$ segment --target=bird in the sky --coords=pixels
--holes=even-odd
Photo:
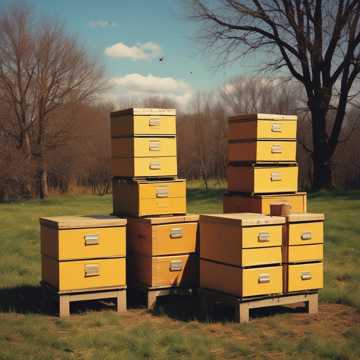
[[[165,57],[160,57],[159,60],[161,62],[163,62],[164,58]]]

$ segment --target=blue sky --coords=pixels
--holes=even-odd
[[[27,0],[27,4],[32,7],[37,14],[54,17],[63,22],[67,31],[78,38],[79,42],[89,50],[104,66],[107,74],[113,85],[113,94],[129,94],[129,96],[142,96],[158,94],[163,96],[168,94],[184,102],[189,96],[197,91],[206,91],[215,89],[232,76],[251,73],[257,71],[254,65],[255,59],[249,59],[245,62],[234,64],[226,68],[215,70],[216,58],[210,58],[202,53],[200,44],[194,39],[199,26],[185,19],[185,13],[182,0]],[[0,0],[1,7],[13,2],[15,0]],[[163,56],[164,62],[158,61]]]

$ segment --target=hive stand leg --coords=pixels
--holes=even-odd
[[[122,290],[118,292],[117,299],[117,312],[119,313],[127,311],[127,305],[126,290]]]
[[[153,310],[155,308],[157,296],[157,291],[147,291],[147,309],[149,310]]]
[[[67,295],[59,295],[59,317],[66,317],[70,315],[70,297]]]
[[[306,303],[306,311],[310,314],[317,314],[318,312],[318,294],[310,294],[312,295],[308,295],[308,300]]]
[[[249,309],[250,311],[248,304],[244,303],[239,303],[235,305],[235,321],[241,323],[245,323],[249,322]]]

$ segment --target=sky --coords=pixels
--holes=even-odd
[[[183,105],[187,104],[196,92],[210,91],[222,86],[232,77],[257,72],[257,58],[253,58],[221,68],[216,67],[218,59],[205,53],[196,37],[200,25],[186,19],[186,12],[183,0],[27,0],[26,3],[33,9],[37,16],[49,16],[63,23],[67,32],[78,39],[79,43],[87,49],[104,67],[111,86],[108,95],[112,100],[120,96],[135,97],[146,97],[155,95],[172,98]],[[0,0],[0,9],[14,2],[16,0]]]

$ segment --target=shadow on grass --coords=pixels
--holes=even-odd
[[[206,322],[234,322],[235,311],[234,307],[228,306],[221,304],[217,304],[214,312],[210,313],[205,319],[201,317],[201,311],[199,303],[196,296],[178,296],[170,295],[168,296],[162,296],[157,299],[156,307],[152,310],[152,314],[156,316],[166,316],[175,320],[187,322],[193,321]],[[305,307],[302,305],[289,307],[285,306],[276,306],[249,310],[251,319],[260,318],[264,318],[276,315],[284,314],[305,313]],[[141,296],[141,294],[133,294],[129,299],[129,308],[134,308],[145,307],[145,296]]]
[[[44,305],[42,297],[42,291],[40,286],[18,286],[20,287],[8,288],[0,288],[0,312],[6,313],[12,312],[25,314],[27,313],[57,315],[57,311],[58,311],[56,299],[52,297],[47,298]],[[71,303],[71,314],[77,314],[89,311],[99,311],[110,308],[115,308],[115,302],[109,299],[104,299],[106,300],[80,301]]]
[[[0,312],[6,312],[29,313],[41,313],[41,286],[18,286],[20,287],[6,288],[0,288]]]

